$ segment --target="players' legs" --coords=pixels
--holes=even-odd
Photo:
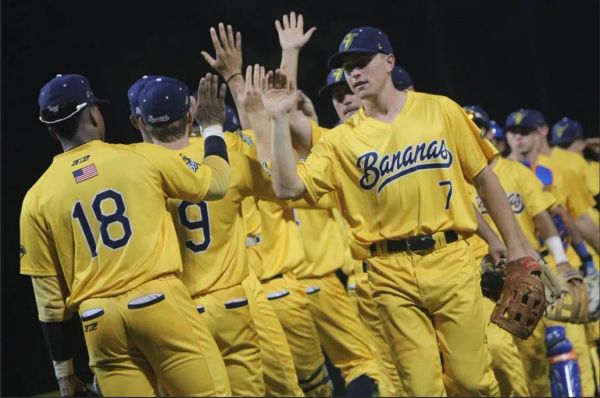
[[[417,281],[424,292],[429,309],[433,315],[434,326],[444,361],[444,381],[449,395],[486,396],[499,396],[500,392],[490,364],[483,318],[483,297],[480,286],[480,278],[472,271],[475,267],[471,249],[465,241],[460,240],[428,255],[415,257],[415,265]]]
[[[369,281],[378,310],[386,341],[394,359],[404,392],[409,396],[442,396],[446,395],[443,379],[442,368],[433,324],[421,301],[421,294],[416,280],[411,258],[407,253],[392,257],[375,257],[369,259]]]
[[[329,396],[332,392],[332,385],[325,366],[325,362],[316,328],[311,314],[307,297],[301,286],[292,278],[285,277],[272,280],[262,284],[268,299],[281,323],[287,338],[293,358],[300,385],[306,396]]]
[[[530,394],[535,397],[546,397],[551,396],[549,374],[549,368],[546,356],[545,333],[546,326],[543,318],[532,334],[527,340],[523,340],[516,338],[513,338],[520,352],[522,362],[524,367]]]
[[[202,296],[194,297],[194,303],[199,311],[204,322],[214,337],[223,357],[229,378],[233,396],[263,396],[265,391],[258,337],[254,323],[251,316],[245,291],[240,284],[229,288],[212,292]]]
[[[89,365],[96,377],[101,390],[106,396],[156,396],[156,377],[147,360],[137,348],[128,340],[125,322],[120,311],[118,298],[97,298],[84,301],[79,308],[89,355]]]
[[[403,389],[392,355],[391,351],[385,339],[383,328],[379,316],[376,305],[372,297],[368,279],[368,275],[365,268],[355,270],[355,287],[358,312],[363,323],[366,327],[376,355],[381,373],[383,375],[381,384],[379,385],[380,395],[385,396],[406,396]]]
[[[490,299],[483,298],[484,318],[484,322],[487,326],[486,334],[487,338],[488,346],[492,359],[492,367],[500,388],[501,395],[506,397],[523,396],[529,396],[525,372],[518,349],[511,334],[488,321],[495,305]]]
[[[202,321],[190,297],[187,289],[180,279],[170,276],[151,281],[123,295],[121,302],[122,311],[126,313],[129,334],[133,342],[143,353],[151,365],[165,394],[172,396],[205,396],[214,395],[221,396],[230,395],[231,391],[224,363],[214,339]]]
[[[265,387],[265,395],[274,397],[289,396],[304,396],[303,391],[299,386],[292,355],[287,340],[280,322],[273,308],[267,299],[261,284],[252,271],[242,284],[249,301],[250,312],[255,324],[258,336],[263,368],[263,372]]]
[[[298,282],[305,290],[309,299],[311,312],[323,347],[329,359],[340,371],[347,386],[361,375],[365,375],[377,382],[382,379],[373,354],[367,343],[368,337],[366,330],[352,309],[350,301],[340,281],[333,272],[322,277],[314,278],[299,279]]]

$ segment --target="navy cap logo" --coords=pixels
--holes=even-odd
[[[561,138],[564,134],[568,127],[567,123],[562,125],[556,127],[555,134],[557,138]]]
[[[352,41],[353,43],[355,37],[358,36],[358,33],[354,33],[350,32],[351,33],[346,34],[343,40],[342,41],[342,45],[344,46],[344,50],[347,50],[352,45]]]
[[[513,117],[515,125],[519,125],[525,117],[526,113],[522,111],[518,111],[514,113]]]
[[[339,82],[342,79],[343,75],[343,68],[337,68],[339,69],[335,69],[332,73],[333,78],[334,77],[335,82]]]

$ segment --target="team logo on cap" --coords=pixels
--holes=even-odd
[[[515,112],[515,115],[514,113],[513,117],[515,124],[519,125],[525,116],[525,112],[517,111],[519,112]]]
[[[344,45],[344,50],[347,50],[351,45],[355,37],[358,36],[358,33],[347,33],[342,41],[343,47]]]
[[[341,79],[343,75],[343,68],[337,68],[339,69],[335,69],[332,73],[333,78],[334,77],[335,82],[339,82]]]
[[[564,134],[568,126],[566,125],[560,125],[562,126],[558,126],[555,131],[555,134],[557,138],[561,138]]]

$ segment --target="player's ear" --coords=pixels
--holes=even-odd
[[[130,113],[129,118],[129,120],[132,126],[137,130],[141,130],[139,125],[138,123],[138,119],[137,119],[132,115]]]
[[[391,72],[393,69],[395,65],[395,56],[392,54],[388,54],[386,55],[385,56],[385,61],[388,72]]]
[[[98,127],[100,123],[101,117],[98,109],[97,106],[92,106],[85,109],[84,108],[84,113],[86,110],[91,124],[95,127]]]

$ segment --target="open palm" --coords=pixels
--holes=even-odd
[[[296,105],[298,99],[294,82],[287,79],[286,75],[280,70],[276,70],[275,72],[269,71],[267,75],[263,78],[262,85],[262,98],[265,109],[270,117],[274,118],[290,112]]]

